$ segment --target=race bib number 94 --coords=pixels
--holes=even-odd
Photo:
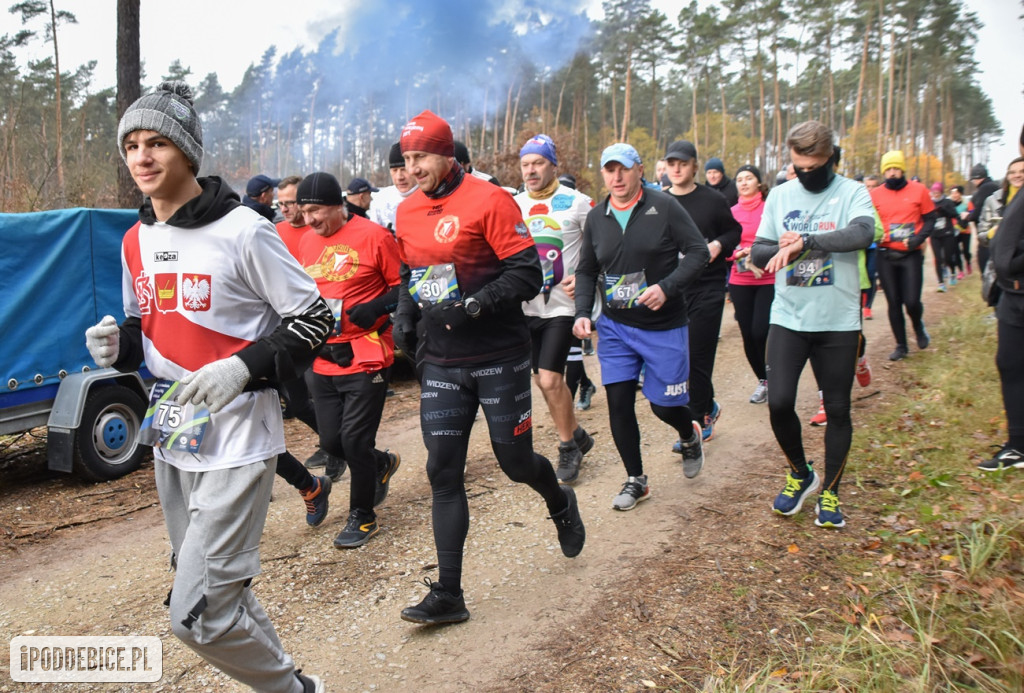
[[[634,308],[637,300],[643,291],[647,289],[647,285],[644,271],[640,271],[621,275],[605,274],[605,296],[608,307],[613,309]]]
[[[438,303],[450,299],[459,299],[461,295],[459,288],[454,265],[449,263],[411,269],[409,291],[416,303]]]
[[[145,419],[142,423],[139,436],[139,443],[173,451],[196,453],[200,451],[203,439],[210,421],[209,409],[197,409],[191,402],[179,406],[174,400],[180,387],[180,382],[161,379],[155,383],[151,392]]]
[[[797,260],[787,267],[786,282],[788,286],[812,287],[829,286],[834,283],[833,268],[833,261],[831,253],[817,250],[809,250],[800,255]]]

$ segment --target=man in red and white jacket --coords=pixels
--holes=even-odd
[[[119,327],[111,315],[85,332],[87,345],[97,365],[127,371],[146,363],[157,379],[140,439],[153,446],[156,483],[171,544],[175,578],[168,601],[173,634],[217,668],[253,689],[291,693],[323,691],[318,678],[299,674],[249,585],[260,572],[259,545],[275,474],[276,457],[286,449],[276,383],[303,373],[323,344],[335,321],[313,281],[290,255],[271,222],[241,204],[237,194],[217,177],[196,178],[202,159],[202,130],[193,106],[191,89],[182,82],[164,82],[125,111],[118,128],[118,146],[135,182],[145,196],[139,222],[124,237],[122,253],[125,320]]]

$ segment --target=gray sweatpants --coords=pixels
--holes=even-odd
[[[259,547],[275,474],[276,458],[235,468],[202,472],[185,472],[156,459],[155,464],[156,484],[177,566],[170,601],[170,616],[173,633],[214,667],[256,690],[271,693],[301,693],[302,686],[295,674],[294,662],[285,652],[271,622],[249,588],[246,582],[260,573]]]

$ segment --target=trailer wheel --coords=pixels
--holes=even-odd
[[[103,481],[117,479],[137,469],[140,465],[147,448],[137,443],[138,435],[145,411],[146,403],[141,396],[131,389],[120,385],[93,387],[88,395],[83,409],[81,423],[76,433],[74,449],[74,470],[83,478],[93,481]]]

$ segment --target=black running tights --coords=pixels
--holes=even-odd
[[[1024,353],[1020,347],[1024,342],[1024,326],[1014,325],[1000,318],[998,322],[998,343],[996,357],[996,365],[999,372],[1005,410],[1007,417],[1009,439],[1008,444],[1017,450],[1024,451]],[[1018,296],[1009,296],[1004,293],[1001,301],[1020,300]]]
[[[637,381],[632,380],[605,385],[608,402],[610,426],[613,439],[618,452],[623,461],[628,476],[640,476],[644,474],[640,445],[640,432],[635,410],[635,402],[637,387]],[[689,439],[693,434],[691,409],[687,406],[667,407],[651,403],[652,412],[661,420],[676,430],[681,439]]]
[[[828,423],[825,433],[825,455],[824,488],[837,492],[851,444],[852,424],[850,411],[851,389],[855,371],[860,335],[859,331],[825,332],[798,332],[773,324],[770,328],[767,346],[767,366],[769,385],[768,404],[772,429],[794,476],[807,477],[808,465],[802,440],[802,425],[795,409],[799,379],[808,359],[821,390]]]
[[[907,316],[911,319],[913,329],[917,332],[922,328],[923,305],[921,299],[923,280],[923,253],[918,250],[897,258],[890,251],[879,252],[878,263],[878,272],[888,306],[888,314],[891,330],[898,346],[907,347],[907,334],[903,311],[905,306]]]
[[[432,491],[432,521],[439,566],[439,581],[446,591],[458,595],[461,591],[461,578],[464,546],[469,526],[469,510],[464,478],[469,440],[478,406],[482,405],[487,423],[493,451],[501,469],[512,481],[528,485],[542,496],[551,515],[564,510],[567,502],[548,459],[534,452],[532,443],[531,394],[531,358],[529,353],[514,361],[486,366],[446,367],[428,363],[422,364],[420,420],[424,442],[428,453],[426,470]]]

